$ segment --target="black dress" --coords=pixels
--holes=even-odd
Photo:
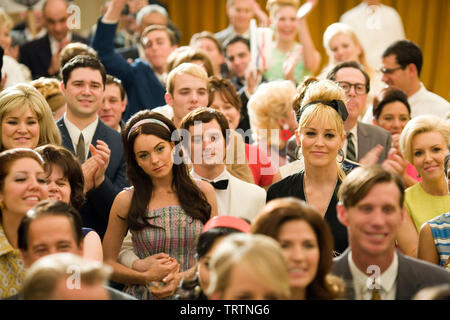
[[[285,197],[294,197],[306,201],[304,189],[304,171],[300,171],[300,172],[289,176],[275,183],[269,188],[267,193],[266,202],[275,199]],[[338,219],[336,206],[338,202],[337,192],[342,181],[338,180],[324,217],[331,229],[334,240],[334,249],[337,254],[342,254],[348,246],[347,228],[341,224]]]

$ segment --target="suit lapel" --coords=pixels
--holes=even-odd
[[[98,121],[97,127],[96,129],[93,137],[91,143],[94,146],[96,146],[97,142],[95,141],[100,140],[101,140],[105,142],[106,143],[108,143],[106,137],[106,126],[102,123],[100,119]],[[89,150],[88,157],[88,158],[91,157],[91,153]]]
[[[411,300],[411,293],[416,292],[420,289],[415,287],[414,281],[411,281],[411,276],[412,270],[410,270],[408,262],[406,257],[397,250],[396,252],[398,257],[398,267],[396,296],[396,300]]]
[[[369,135],[365,127],[359,122],[357,124],[357,132],[358,138],[357,136],[358,142],[358,161],[362,158],[361,155],[366,155],[369,150],[368,145],[369,147],[368,139],[369,141]]]
[[[355,294],[354,283],[353,279],[348,262],[350,249],[348,247],[339,257],[334,260],[332,269],[334,274],[339,275],[343,280],[345,284],[345,295],[346,299],[353,300],[355,299]]]
[[[62,139],[62,146],[64,147],[70,151],[74,154],[75,154],[75,152],[72,141],[71,140],[70,135],[64,122],[63,117],[57,121],[57,124],[58,128],[60,131]]]

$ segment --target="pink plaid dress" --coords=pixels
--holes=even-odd
[[[131,230],[133,244],[136,255],[141,259],[157,253],[164,252],[177,260],[180,265],[180,271],[184,271],[194,266],[196,262],[195,257],[195,250],[198,237],[203,227],[203,223],[198,219],[193,218],[185,213],[181,206],[168,206],[146,212],[146,220],[151,225],[138,231]],[[125,288],[125,292],[139,299],[145,300],[150,299],[156,299],[151,294],[146,286],[140,285],[133,285]]]

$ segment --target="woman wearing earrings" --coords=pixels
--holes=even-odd
[[[180,140],[176,138],[176,129],[172,122],[160,114],[146,110],[137,113],[128,121],[122,133],[127,163],[127,175],[133,187],[119,193],[112,206],[107,230],[103,241],[105,262],[114,267],[113,280],[126,284],[125,291],[140,299],[149,299],[171,297],[182,277],[191,272],[195,272],[195,250],[196,240],[206,222],[213,216],[217,215],[217,207],[214,188],[205,181],[192,180],[185,165],[176,151]],[[117,262],[119,251],[128,229],[131,231],[134,250],[140,259],[153,259],[146,271],[139,271],[128,268]]]
[[[340,254],[348,247],[347,230],[337,219],[336,205],[338,201],[337,191],[345,175],[338,162],[342,160],[342,147],[345,141],[344,122],[347,117],[347,111],[344,103],[345,95],[342,89],[332,81],[326,80],[321,80],[302,87],[306,90],[297,96],[302,97],[298,130],[297,135],[304,161],[304,170],[280,180],[269,188],[267,195],[267,201],[277,198],[287,197],[291,196],[304,200],[320,214],[328,223],[333,234],[335,254]]]

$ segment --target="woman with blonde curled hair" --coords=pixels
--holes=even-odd
[[[287,266],[280,247],[277,242],[269,237],[262,235],[256,235],[241,233],[227,235],[218,246],[211,257],[210,264],[211,271],[210,280],[210,284],[207,291],[209,298],[215,300],[276,300],[289,299],[290,292]]]
[[[50,78],[40,77],[40,78],[32,81],[31,83],[42,95],[46,100],[50,107],[52,111],[55,121],[59,120],[63,115],[66,110],[66,102],[60,87],[60,81],[54,78]]]
[[[286,163],[286,150],[287,142],[294,133],[297,126],[294,114],[291,108],[295,93],[295,87],[292,82],[285,80],[277,80],[261,84],[248,102],[248,111],[251,127],[256,145],[269,156],[274,170]]]
[[[304,162],[304,169],[277,182],[270,187],[267,194],[267,201],[278,198],[287,197],[295,197],[305,201],[312,207],[329,223],[334,239],[334,249],[336,254],[342,253],[348,246],[347,229],[338,221],[336,207],[338,201],[337,192],[345,174],[339,163],[343,161],[343,155],[342,148],[345,141],[344,122],[348,115],[345,103],[345,95],[342,89],[335,83],[329,80],[320,80],[301,87],[304,91],[297,95],[298,100],[302,98],[300,111],[297,115],[299,119],[299,125],[296,133],[297,143],[301,148]]]
[[[37,89],[29,84],[18,84],[3,90],[0,94],[0,125],[1,129],[0,140],[0,151],[19,147],[32,149],[45,144],[50,144],[61,145],[61,135],[56,125],[50,108],[47,102]]]

